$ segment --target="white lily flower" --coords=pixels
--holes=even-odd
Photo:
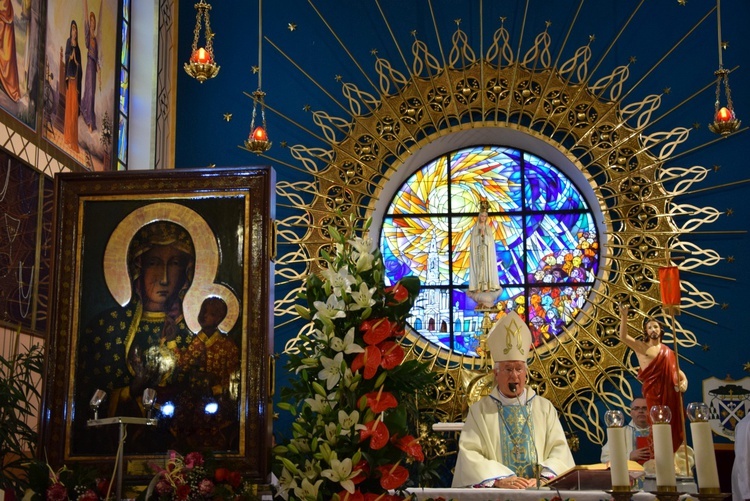
[[[345,313],[344,311],[346,306],[344,301],[339,299],[334,294],[330,295],[325,303],[321,301],[314,301],[314,306],[317,311],[312,319],[318,318],[331,320],[339,318],[345,318]]]
[[[315,393],[314,398],[308,398],[304,400],[310,407],[314,413],[322,414],[327,412],[332,409],[330,402],[320,395]]]
[[[349,305],[349,310],[355,311],[373,306],[375,302],[373,295],[377,288],[373,287],[368,289],[367,284],[362,281],[358,291],[352,292],[351,296],[355,303]]]
[[[296,488],[297,486],[296,480],[292,477],[291,473],[284,467],[282,471],[281,475],[278,480],[278,488],[276,494],[276,496],[282,497],[284,500],[288,500],[289,492]]]
[[[319,341],[323,342],[327,344],[329,341],[330,337],[331,336],[318,329],[314,329],[311,335],[311,337]]]
[[[339,298],[345,293],[349,293],[351,290],[351,286],[356,283],[355,277],[349,273],[347,267],[344,266],[337,271],[330,268],[327,269],[322,272],[324,278],[328,280],[333,290]]]
[[[325,426],[325,432],[326,438],[331,446],[335,446],[338,441],[337,423],[327,423]]]
[[[330,340],[330,348],[337,352],[343,352],[347,354],[364,352],[364,348],[358,344],[354,342],[355,328],[353,327],[348,331],[343,340],[337,336],[333,336]]]
[[[356,237],[352,238],[349,242],[354,250],[358,253],[363,254],[369,254],[373,249],[373,241],[370,237],[368,231],[361,237]]]
[[[302,473],[304,477],[312,481],[319,477],[322,469],[319,461],[315,460],[311,461],[306,459],[305,463],[305,467]]]
[[[351,391],[356,390],[356,386],[358,385],[359,379],[358,377],[355,381],[355,376],[352,372],[350,368],[347,367],[343,375],[344,387]]]
[[[300,499],[318,499],[318,494],[319,488],[323,481],[323,479],[320,479],[313,484],[305,477],[302,481],[301,486],[294,487],[294,492],[296,496]]]
[[[354,493],[355,486],[352,480],[355,477],[359,474],[360,470],[356,470],[352,471],[352,462],[351,458],[346,458],[340,462],[336,457],[332,457],[330,464],[331,468],[322,471],[320,475],[334,482],[338,482],[348,493]]]
[[[374,260],[374,255],[367,253],[361,253],[357,259],[356,264],[356,268],[358,272],[362,272],[370,270],[372,268]]]
[[[290,439],[290,443],[294,445],[296,449],[302,453],[306,453],[311,451],[310,446],[308,439],[304,438],[296,438],[294,439]]]
[[[323,369],[318,374],[318,378],[326,381],[326,385],[328,390],[332,389],[339,381],[342,375],[341,366],[343,362],[343,353],[340,352],[332,359],[322,355],[320,359]]]
[[[338,415],[339,424],[341,425],[341,435],[347,436],[351,434],[351,430],[355,425],[359,423],[359,411],[355,409],[349,414],[343,410],[339,410]]]

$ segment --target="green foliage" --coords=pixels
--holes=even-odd
[[[40,380],[43,368],[43,353],[40,345],[33,345],[26,352],[21,352],[9,359],[0,356],[0,425],[0,489],[13,490],[17,493],[23,492],[28,485],[24,473],[28,467],[29,455],[34,456],[38,435],[37,431],[26,423],[28,416],[38,415],[38,409],[34,403],[40,401],[40,394],[36,386]]]
[[[364,493],[380,494],[418,484],[420,474],[430,475],[434,468],[425,468],[417,427],[419,408],[428,405],[436,377],[425,364],[415,360],[405,361],[405,352],[400,343],[404,335],[405,321],[421,287],[416,277],[407,277],[391,287],[385,287],[382,258],[366,235],[347,240],[334,228],[329,228],[336,251],[326,256],[328,267],[321,276],[311,275],[306,282],[306,291],[299,297],[308,304],[297,308],[301,317],[312,321],[300,334],[296,353],[290,353],[286,369],[298,376],[281,392],[280,410],[291,413],[294,418],[291,437],[280,440],[275,450],[274,471],[279,478],[281,498],[293,500],[319,500],[360,499]]]

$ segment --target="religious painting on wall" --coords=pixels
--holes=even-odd
[[[51,461],[62,463],[111,461],[117,453],[119,434],[117,427],[92,426],[91,419],[129,417],[156,418],[156,425],[129,425],[125,458],[129,473],[146,475],[145,464],[173,449],[183,453],[211,450],[217,458],[246,461],[245,468],[260,481],[268,474],[270,444],[273,263],[271,259],[274,171],[262,169],[229,169],[63,174],[56,178],[57,207],[55,268],[50,349],[51,376],[46,382],[47,398],[44,404],[43,440]],[[89,402],[98,389],[107,395],[94,414]]]
[[[116,108],[119,83],[119,58],[118,54],[120,13],[117,0],[57,0],[48,2],[44,68],[45,72],[44,83],[43,136],[86,169],[92,171],[112,170],[113,147],[113,117],[117,117]]]
[[[0,107],[30,128],[35,129],[39,83],[37,76],[39,46],[41,38],[40,33],[41,0],[0,0]]]
[[[51,228],[53,196],[52,180],[3,150],[0,150],[0,232],[0,307],[0,323],[13,328],[20,326],[23,331],[43,334],[46,328],[51,250]]]

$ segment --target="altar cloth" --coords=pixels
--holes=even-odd
[[[611,501],[611,496],[603,491],[559,491],[552,489],[529,489],[523,490],[488,488],[409,488],[406,492],[416,495],[416,499],[421,500],[441,497],[447,500],[470,501],[548,501],[558,495],[563,501],[571,500],[580,501]],[[633,491],[632,501],[651,501],[656,499],[654,494],[643,491]],[[679,500],[697,500],[688,494],[684,494]]]

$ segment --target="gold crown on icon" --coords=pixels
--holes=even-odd
[[[489,208],[490,206],[488,200],[483,198],[479,202],[479,206],[480,212],[489,212]]]

